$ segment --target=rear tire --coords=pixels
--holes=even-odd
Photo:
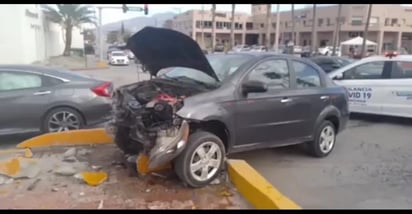
[[[328,156],[331,153],[335,146],[336,142],[336,129],[332,122],[325,120],[319,126],[316,131],[314,141],[310,142],[307,143],[307,150],[310,155],[314,157],[318,157],[319,158]]]
[[[126,127],[118,127],[116,132],[115,135],[114,140],[119,149],[123,151],[126,154],[131,155],[135,155],[141,153],[139,152],[143,150],[143,145],[140,144],[140,143],[133,140],[129,137],[130,129]]]
[[[43,118],[43,120],[41,126],[41,132],[43,133],[60,132],[65,131],[82,129],[85,125],[85,122],[81,114],[76,110],[72,108],[66,107],[57,107],[46,113],[46,114]],[[59,130],[58,126],[59,127],[66,127],[69,129],[65,130]]]
[[[174,168],[177,175],[181,180],[189,186],[195,188],[203,187],[207,185],[219,176],[223,166],[225,158],[225,148],[223,142],[215,135],[211,133],[203,131],[199,131],[190,135],[185,149],[174,161]]]

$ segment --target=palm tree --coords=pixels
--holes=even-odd
[[[339,4],[338,7],[338,12],[336,24],[336,27],[333,40],[333,46],[332,55],[335,55],[336,51],[336,47],[338,42],[339,42],[339,38],[341,22],[341,16],[342,4]]]
[[[361,53],[362,58],[365,57],[366,51],[366,42],[368,31],[371,15],[372,9],[372,4],[369,4],[368,11],[368,13],[365,27],[363,35],[363,39]]]
[[[272,26],[271,25],[271,4],[267,4],[266,19],[266,46],[267,50],[269,50],[271,45],[270,44],[271,41],[270,36],[270,31]]]
[[[234,32],[235,26],[235,4],[232,4],[231,23],[230,41],[230,50],[232,50],[235,45],[235,36]]]
[[[316,27],[316,4],[313,4],[312,19],[312,37],[311,41],[312,39],[311,49],[311,53],[316,50],[316,39],[317,41],[316,34],[317,36]]]
[[[211,35],[212,43],[212,53],[214,52],[216,40],[216,36],[215,32],[216,26],[216,19],[215,21],[216,15],[216,4],[212,4],[212,34],[211,32],[212,36]]]
[[[57,9],[47,5],[42,5],[42,9],[47,19],[51,21],[60,25],[64,31],[65,48],[63,54],[65,56],[70,56],[71,45],[72,41],[72,31],[74,27],[80,28],[82,24],[87,23],[91,23],[95,24],[95,14],[91,7],[79,4],[56,4]]]

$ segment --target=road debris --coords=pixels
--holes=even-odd
[[[231,188],[222,183],[198,189],[185,188],[172,170],[168,170],[154,173],[152,172],[143,177],[130,177],[128,167],[137,168],[135,161],[133,166],[129,166],[122,152],[114,145],[100,145],[93,148],[89,146],[77,147],[74,155],[69,157],[75,157],[78,162],[64,162],[64,153],[74,152],[66,147],[59,147],[43,149],[32,149],[34,159],[30,159],[21,157],[4,159],[0,159],[3,167],[1,172],[7,172],[17,177],[12,177],[0,172],[0,209],[37,209],[41,208],[56,209],[167,209],[225,209],[226,205],[216,204],[229,194],[222,196],[221,191],[224,189],[232,192]],[[38,173],[35,177],[24,179],[17,179],[24,175],[30,175],[27,166],[32,166]],[[234,199],[239,204],[227,205],[239,208],[250,208]],[[86,153],[90,154],[82,157]],[[10,166],[5,168],[4,165]]]
[[[88,185],[92,186],[96,186],[102,183],[106,180],[108,176],[107,173],[103,172],[82,172],[81,174],[83,179]]]
[[[26,148],[25,150],[24,157],[27,158],[32,158],[33,156],[33,154],[30,148]]]
[[[63,155],[64,158],[72,157],[76,155],[76,151],[77,151],[75,147],[71,148],[69,148]]]

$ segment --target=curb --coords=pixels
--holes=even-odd
[[[257,209],[302,209],[297,204],[285,196],[274,187],[244,160],[235,160],[231,159],[227,161],[228,169],[229,176],[232,183],[249,203]]]

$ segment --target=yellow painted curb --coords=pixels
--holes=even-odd
[[[0,150],[0,155],[5,154],[21,153],[23,153],[27,150],[23,149],[8,149],[4,150]]]
[[[99,61],[98,63],[97,61],[97,67],[102,68],[108,67],[107,63],[103,61]]]
[[[98,128],[96,129],[91,129],[77,130],[58,133],[50,133],[37,136],[24,141],[16,146],[18,148],[25,148],[44,147],[64,145],[81,145],[104,144],[108,144],[113,143],[113,138],[107,134],[103,128]]]
[[[244,160],[228,160],[227,163],[229,176],[231,181],[238,190],[249,203],[253,206],[258,209],[301,209],[298,205],[289,199],[280,192],[274,187]]]

